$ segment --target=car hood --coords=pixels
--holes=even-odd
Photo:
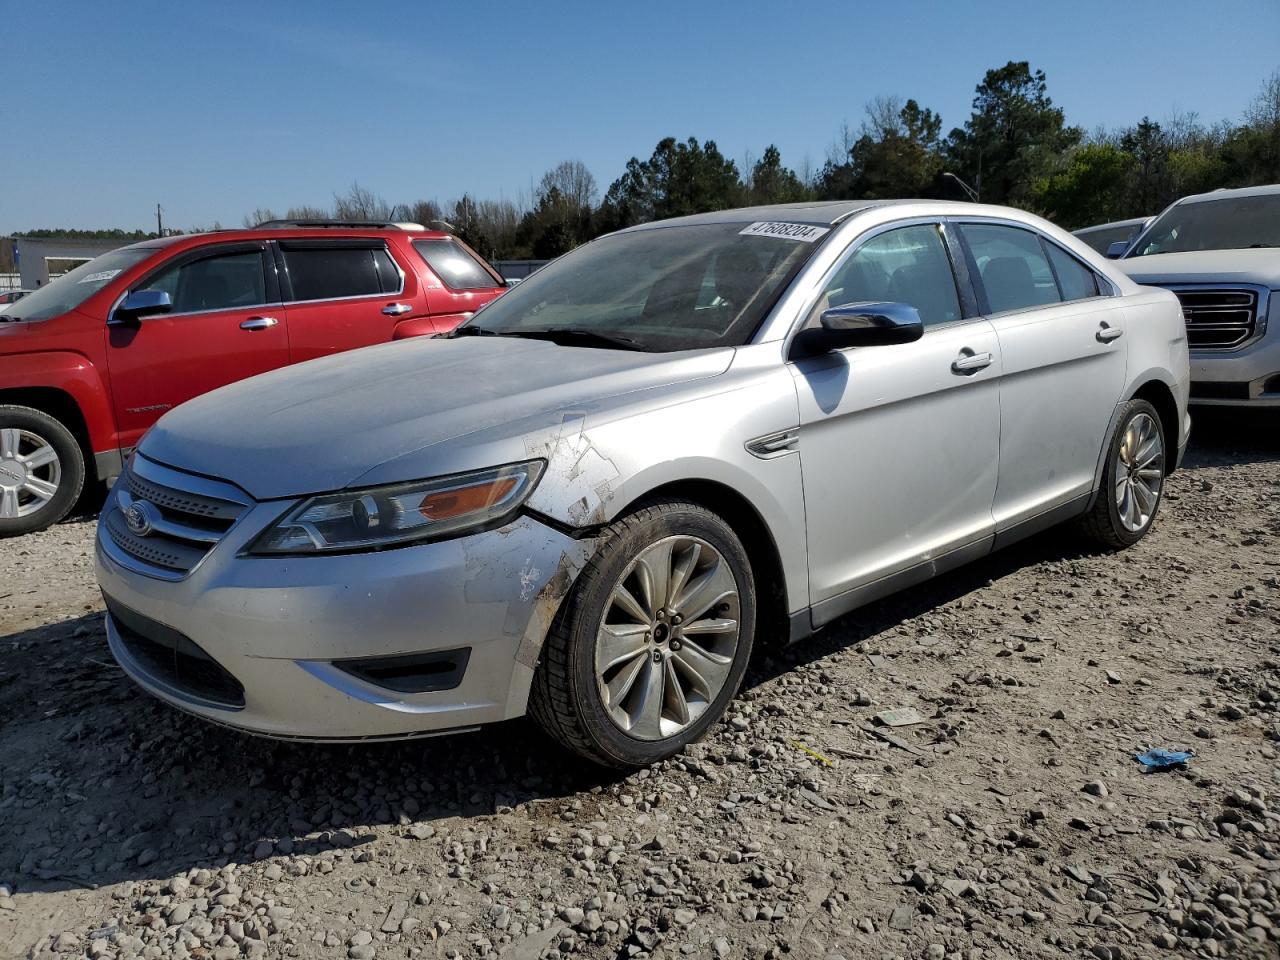
[[[556,425],[560,411],[582,408],[623,394],[714,376],[725,371],[734,351],[723,349],[671,354],[559,346],[550,342],[498,337],[406,340],[336,355],[285,368],[227,386],[185,403],[164,416],[143,438],[138,450],[148,458],[179,469],[232,481],[257,499],[282,498],[340,490],[386,463],[376,482],[396,482],[430,476],[416,452],[478,433],[524,436]],[[394,476],[400,462],[416,475]]]
[[[1272,289],[1280,289],[1280,248],[1214,250],[1159,254],[1122,259],[1113,262],[1135,282],[1147,284],[1172,283],[1207,283],[1234,282],[1259,284]]]

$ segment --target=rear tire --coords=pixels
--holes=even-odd
[[[13,405],[0,405],[0,538],[15,536],[42,530],[63,519],[75,505],[81,493],[85,477],[85,462],[82,450],[76,439],[64,425],[49,415],[32,408]]]
[[[1167,455],[1164,444],[1165,433],[1156,407],[1144,400],[1136,399],[1128,402],[1108,445],[1101,486],[1090,510],[1081,520],[1082,531],[1092,540],[1110,549],[1121,549],[1132,545],[1145,536],[1153,524],[1162,499]]]
[[[600,546],[579,577],[548,633],[531,691],[530,712],[543,729],[566,747],[598,764],[623,769],[643,767],[671,756],[702,737],[721,716],[739,688],[751,654],[757,606],[749,559],[740,541],[723,519],[700,505],[676,499],[648,503],[605,529]]]

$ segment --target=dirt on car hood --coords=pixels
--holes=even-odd
[[[168,413],[144,436],[138,450],[149,458],[179,469],[231,481],[261,500],[340,490],[378,466],[393,460],[421,463],[421,458],[406,455],[480,432],[508,431],[517,436],[553,422],[558,412],[641,390],[714,376],[725,371],[734,351],[726,349],[671,354],[560,346],[544,341],[498,337],[407,340],[339,354],[268,373],[205,394]]]

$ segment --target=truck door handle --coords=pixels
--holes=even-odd
[[[257,331],[266,330],[278,324],[277,318],[265,316],[256,316],[247,319],[239,324],[241,330],[252,331]]]
[[[1123,336],[1123,329],[1112,327],[1104,321],[1100,323],[1100,327],[1095,335],[1097,340],[1102,343],[1109,343]]]
[[[964,352],[950,365],[953,372],[959,374],[965,374],[975,372],[990,366],[994,359],[990,352],[979,353]]]
[[[385,315],[392,316],[399,316],[412,311],[411,305],[403,303],[391,303],[384,307],[381,312]]]

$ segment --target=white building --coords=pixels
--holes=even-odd
[[[33,238],[14,236],[16,258],[22,288],[35,289],[44,285],[54,278],[102,254],[136,241],[128,239],[91,239]]]

